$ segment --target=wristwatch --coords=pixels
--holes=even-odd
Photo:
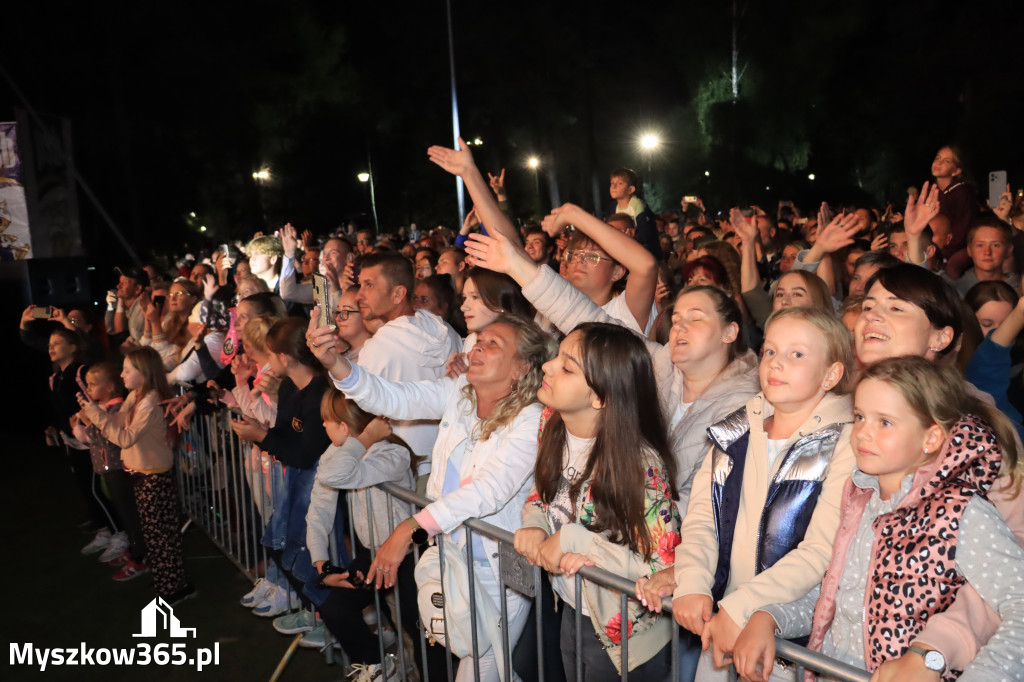
[[[426,543],[429,538],[429,534],[417,521],[414,517],[410,517],[405,520],[413,529],[411,537],[414,544],[421,545]]]
[[[936,650],[926,649],[918,645],[913,645],[907,650],[923,657],[924,659],[926,668],[932,671],[940,672],[944,672],[946,665],[945,659],[942,653]]]

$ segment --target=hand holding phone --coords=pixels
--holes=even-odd
[[[312,280],[314,296],[314,301],[319,309],[319,314],[317,326],[322,327],[330,324],[333,316],[330,306],[329,288],[327,280],[325,276],[319,273],[312,273]]]

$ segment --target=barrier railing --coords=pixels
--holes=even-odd
[[[197,418],[182,440],[176,463],[183,509],[189,517],[248,578],[254,581],[265,573],[269,553],[260,540],[273,505],[269,468],[249,444],[241,443],[227,424],[227,411]],[[545,637],[540,584],[544,578],[541,567],[530,566],[513,550],[513,534],[475,518],[461,524],[466,534],[464,545],[469,582],[470,624],[474,678],[480,679],[481,644],[477,636],[477,602],[473,537],[474,533],[499,543],[498,562],[504,588],[499,590],[501,623],[507,626],[509,589],[533,600],[537,665],[536,675],[523,678],[545,682]],[[384,608],[394,615],[397,670],[395,676],[405,682],[418,678],[416,667],[423,673],[429,669],[425,629],[419,626],[413,653],[401,632],[403,600],[397,580],[391,598],[374,589],[373,603],[378,625],[378,652],[383,662],[386,656]],[[796,665],[796,680],[802,680],[804,667],[842,682],[866,682],[871,677],[867,672],[782,639],[776,639],[776,655]],[[628,624],[628,604],[634,593],[634,582],[594,566],[584,566],[575,576],[575,604],[581,604],[583,579],[620,593],[620,622]],[[431,500],[392,483],[376,486],[386,493],[388,518],[392,516],[396,499],[420,509]],[[500,661],[503,680],[514,680],[512,665],[513,642],[508,627],[502,627]],[[582,648],[583,616],[580,608],[575,611],[576,638],[573,662],[577,680],[583,680]],[[671,627],[671,680],[680,680],[681,628]],[[442,601],[447,604],[444,586],[446,536],[435,537],[439,552]],[[628,680],[629,636],[621,639],[621,680]],[[349,532],[353,548],[356,544],[352,500],[349,496]],[[449,682],[454,679],[452,656],[445,657],[445,676]],[[333,662],[334,647],[329,638],[324,650],[328,664]],[[664,617],[671,618],[671,599],[663,599]],[[374,523],[368,523],[370,547],[375,546]],[[367,518],[374,518],[370,495],[366,496]],[[332,560],[337,561],[337,547],[331,542]],[[445,639],[448,643],[448,622],[443,622]],[[413,547],[414,559],[419,560],[419,548]]]

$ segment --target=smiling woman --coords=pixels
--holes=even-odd
[[[541,384],[543,364],[555,355],[554,341],[530,320],[502,314],[478,334],[477,342],[468,356],[468,371],[460,377],[418,382],[389,382],[338,355],[338,340],[329,327],[316,328],[312,320],[307,333],[309,347],[329,371],[336,387],[367,411],[394,419],[441,419],[441,424],[433,449],[426,495],[435,501],[396,528],[380,548],[368,573],[378,588],[393,586],[399,566],[412,546],[414,531],[425,530],[427,537],[442,534],[460,548],[466,544],[465,534],[457,529],[467,518],[479,518],[513,533],[521,524],[521,510],[532,484],[541,412],[536,393]],[[490,598],[497,610],[502,592],[497,542],[474,535],[473,559],[491,570],[476,570],[478,600]],[[514,646],[524,626],[530,603],[514,591],[505,590],[508,608],[508,633]],[[484,641],[480,646],[480,680],[498,680],[497,661],[493,648]],[[473,672],[474,662],[470,655],[460,664],[466,668],[459,677]],[[437,554],[425,554],[421,561],[437,561]]]

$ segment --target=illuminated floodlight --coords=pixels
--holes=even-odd
[[[368,182],[370,178],[370,174],[366,172],[360,172],[362,173],[358,173],[357,177],[360,182]]]
[[[483,144],[483,142],[481,138],[477,137],[473,139],[472,144],[475,146],[479,146]]]
[[[643,150],[647,151],[651,151],[660,146],[660,140],[658,136],[652,133],[646,133],[640,139],[640,145]]]
[[[539,159],[536,156],[532,156],[527,159],[527,163],[528,167],[535,170],[539,167],[540,163]]]
[[[710,175],[710,171],[706,169],[704,173],[705,177],[709,177]]]
[[[811,173],[807,176],[809,180],[813,181],[817,178],[816,177],[814,173]]]
[[[200,231],[203,232],[207,231],[207,227],[204,225],[202,226],[200,226]]]
[[[265,181],[270,179],[270,173],[268,169],[262,169],[256,172],[253,172],[252,177],[257,180],[261,181]]]

